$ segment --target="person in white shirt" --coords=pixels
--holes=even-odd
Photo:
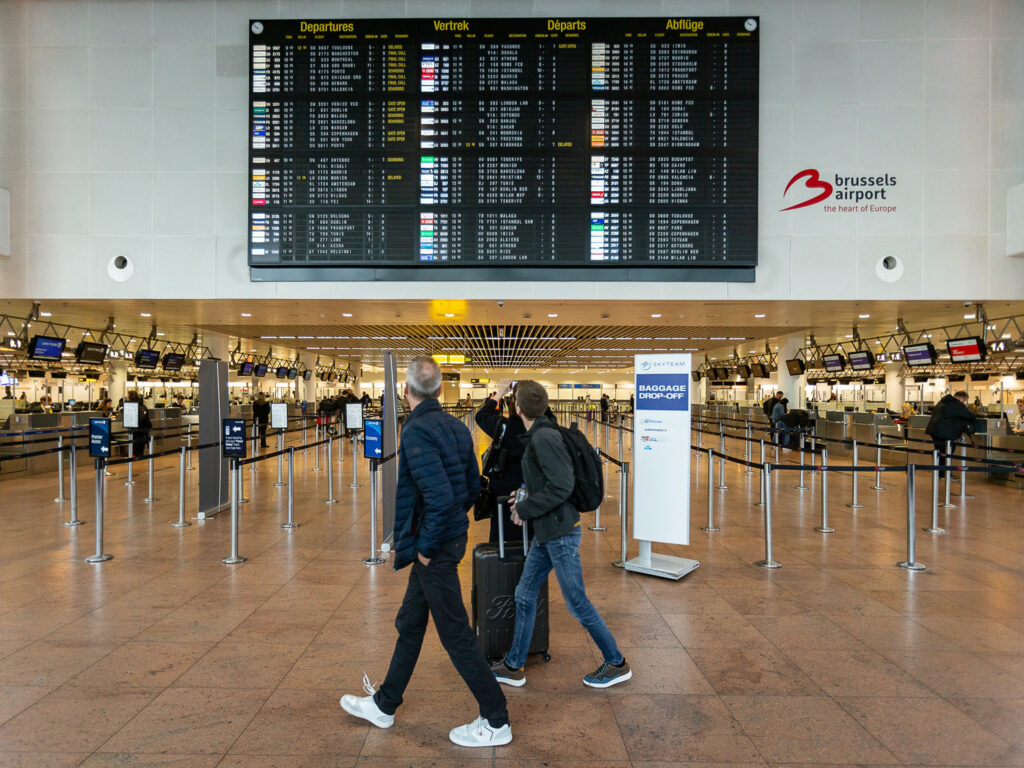
[[[1024,434],[1024,398],[1018,398],[1016,402],[1017,412],[1017,417],[1013,427],[1013,432],[1016,434]]]

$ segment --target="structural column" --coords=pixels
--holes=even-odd
[[[108,387],[108,397],[111,398],[113,406],[116,407],[122,398],[126,398],[127,375],[128,369],[128,360],[116,359],[111,362]]]
[[[789,409],[806,408],[806,376],[791,376],[786,365],[786,360],[795,358],[804,346],[804,339],[800,337],[790,337],[783,340],[777,353],[777,372],[778,388],[789,401]]]
[[[885,395],[888,408],[899,413],[905,400],[905,378],[901,375],[902,363],[890,363],[885,365]]]

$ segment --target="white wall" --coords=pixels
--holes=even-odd
[[[435,15],[512,16],[592,14],[678,15],[761,15],[760,263],[755,284],[575,284],[570,293],[580,299],[822,299],[1018,299],[1024,285],[1024,258],[1006,256],[1006,189],[1024,181],[1024,1],[1012,0],[635,0],[629,4],[554,0],[407,0],[4,0],[0,6],[0,185],[12,190],[12,257],[0,257],[0,298],[241,298],[566,298],[566,284],[364,283],[330,284],[250,283],[246,263],[247,22],[249,18]],[[823,174],[895,174],[895,215],[827,214],[820,206],[785,212],[782,191],[792,175],[808,167]],[[135,260],[132,279],[119,284],[107,276],[106,263],[120,253]],[[888,254],[902,259],[903,275],[891,284],[876,277],[876,261]]]

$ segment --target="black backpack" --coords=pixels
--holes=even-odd
[[[764,414],[770,418],[776,401],[775,396],[769,398],[763,402],[762,407]]]
[[[573,490],[568,500],[578,512],[587,512],[596,510],[603,500],[604,496],[603,476],[599,452],[590,445],[586,437],[575,422],[568,428],[557,426],[572,459],[575,479]]]

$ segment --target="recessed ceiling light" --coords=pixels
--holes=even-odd
[[[767,316],[763,313],[758,313],[760,314],[755,314],[754,317],[758,319],[762,319],[766,317]]]
[[[866,319],[870,318],[870,314],[864,313],[865,314],[860,314],[857,316],[861,319]]]
[[[51,317],[53,313],[45,311],[42,311],[39,313],[41,317]]]
[[[975,314],[965,314],[963,317],[968,320],[974,320],[976,316]]]
[[[252,315],[253,314],[244,312],[240,314],[243,317],[252,317]]]
[[[846,333],[845,338],[850,339],[854,338],[852,334],[847,334]]]
[[[350,313],[342,313],[342,316],[345,317],[352,317],[352,314]]]
[[[163,332],[159,332],[158,331],[157,336],[163,336],[166,334]]]
[[[149,313],[143,312],[139,314],[142,317],[147,317],[145,318],[151,317],[151,314]]]
[[[559,314],[555,313],[548,313],[547,317],[548,316],[550,318],[557,318]]]
[[[650,315],[653,318],[660,318],[662,315],[659,313],[655,313]]]
[[[443,315],[447,318],[454,318],[456,314],[452,313],[446,313]]]

